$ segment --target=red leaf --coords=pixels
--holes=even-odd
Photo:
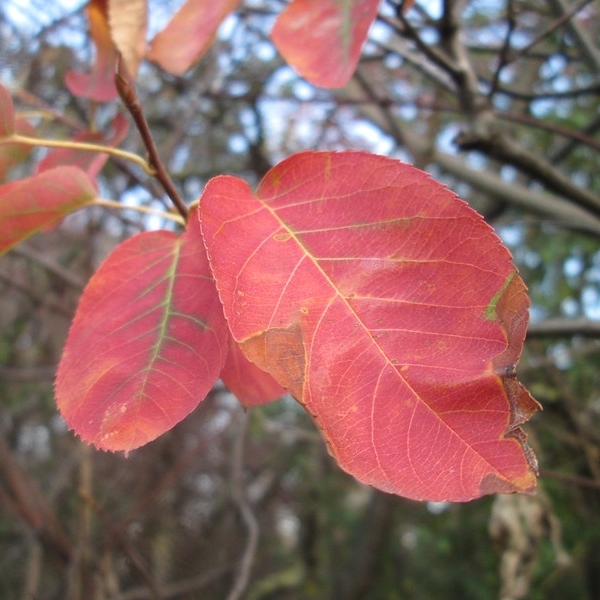
[[[75,167],[64,167],[55,168],[20,181],[0,186],[0,253],[4,253],[13,246],[41,230],[53,224],[72,212],[93,201],[96,196],[94,185],[85,172]]]
[[[520,354],[527,324],[528,297],[507,251],[477,213],[422,171],[391,159],[360,152],[328,153],[306,152],[284,161],[267,173],[254,196],[246,183],[227,175],[209,181],[201,201],[202,231],[230,330],[248,358],[272,375],[312,413],[338,463],[360,480],[382,490],[415,499],[463,501],[493,492],[530,491],[535,487],[535,460],[518,426],[539,407],[514,377],[514,365]]]
[[[239,0],[187,0],[173,17],[166,27],[156,35],[152,42],[147,58],[155,62],[170,73],[177,75],[182,75],[196,62],[202,57],[212,42],[219,26],[225,17],[239,5]]]
[[[285,394],[285,389],[275,381],[273,377],[252,363],[245,357],[237,343],[229,335],[229,348],[225,365],[221,374],[221,379],[228,388],[245,407],[258,406],[276,400]]]
[[[4,86],[0,84],[0,138],[11,136],[15,130],[15,113],[12,99],[8,91]]]
[[[96,57],[90,74],[73,71],[66,72],[65,83],[72,94],[99,102],[106,102],[114,99],[117,95],[114,78],[117,55],[117,50],[112,39],[108,22],[107,0],[90,0],[87,7],[87,11],[90,28],[90,35],[96,47]]]
[[[119,245],[103,263],[88,284],[81,298],[59,366],[56,383],[57,404],[68,425],[85,441],[107,450],[132,450],[154,439],[171,428],[188,414],[202,401],[217,379],[225,361],[227,328],[203,247],[197,218],[191,218],[186,232],[180,237],[169,231],[143,232]]]
[[[339,0],[293,0],[279,16],[272,31],[271,37],[279,51],[288,63],[296,69],[300,75],[315,85],[330,88],[342,87],[350,80],[357,66],[361,51],[371,25],[377,14],[380,0],[350,0],[343,2]]]
[[[64,148],[52,149],[38,165],[37,171],[41,172],[60,165],[74,165],[86,171],[91,178],[95,179],[108,159],[108,154]],[[128,130],[128,123],[126,118],[119,113],[114,119],[112,125],[112,131],[107,135],[101,132],[84,132],[74,137],[72,141],[92,143],[112,147],[118,146],[125,137]]]

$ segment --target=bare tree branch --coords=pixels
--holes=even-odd
[[[24,257],[42,266],[54,275],[75,289],[81,291],[86,286],[86,281],[70,269],[63,266],[55,260],[50,257],[35,250],[26,243],[22,243],[12,248],[11,252]]]
[[[600,218],[589,211],[550,193],[533,189],[514,182],[508,182],[490,170],[477,170],[469,166],[463,158],[446,153],[434,145],[427,134],[422,135],[407,126],[403,125],[402,121],[390,112],[389,107],[375,102],[360,102],[356,104],[358,112],[379,128],[406,148],[415,158],[417,165],[424,167],[428,164],[438,166],[444,171],[471,185],[482,192],[500,201],[523,208],[551,219],[559,225],[573,228],[600,236]],[[356,77],[346,87],[336,92],[337,96],[346,99],[365,99],[365,94],[373,94],[365,80]]]
[[[596,73],[600,72],[600,50],[595,42],[591,40],[587,34],[572,16],[578,12],[593,0],[584,0],[570,8],[565,4],[564,0],[549,0],[561,17],[565,18],[565,22],[568,29],[572,34],[580,47],[583,55],[587,60]]]
[[[552,318],[537,322],[530,323],[528,329],[528,338],[555,337],[560,337],[577,335],[585,337],[600,338],[600,321],[588,319],[583,317],[579,318],[568,318]]]
[[[240,600],[247,588],[257,548],[259,535],[259,528],[257,520],[246,497],[243,480],[244,449],[250,414],[248,411],[244,410],[239,428],[237,432],[234,446],[232,470],[232,497],[246,528],[248,536],[241,562],[232,588],[227,596],[227,600]]]
[[[55,513],[45,499],[43,494],[28,473],[16,460],[9,446],[2,435],[0,435],[0,480],[3,484],[0,488],[0,502],[11,512],[21,517],[40,541],[45,546],[63,562],[67,565],[73,556],[73,548]]]
[[[199,576],[163,585],[158,590],[159,596],[161,600],[177,599],[190,594],[195,594],[232,571],[232,566],[222,566],[207,570]],[[155,595],[146,586],[134,588],[110,599],[112,600],[155,600]]]
[[[479,150],[491,157],[513,166],[543,184],[550,190],[560,195],[564,195],[577,205],[588,210],[593,214],[600,216],[600,197],[591,191],[574,184],[570,178],[562,173],[548,161],[532,153],[516,141],[501,133],[500,126],[496,125],[482,134],[482,130],[475,131],[471,130],[462,132],[455,140],[462,150]]]

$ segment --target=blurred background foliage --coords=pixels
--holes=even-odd
[[[125,458],[85,448],[66,428],[55,410],[52,387],[54,372],[81,289],[98,264],[117,243],[138,231],[173,226],[133,211],[86,210],[14,249],[0,261],[0,597],[10,599],[182,599],[203,598],[381,600],[600,599],[600,179],[600,8],[597,2],[581,0],[418,0],[404,15],[398,2],[384,0],[355,77],[341,90],[316,89],[297,76],[277,54],[267,36],[285,1],[247,0],[224,23],[210,52],[182,78],[144,62],[136,86],[162,156],[188,203],[196,199],[210,176],[230,172],[255,184],[272,164],[303,149],[364,149],[410,161],[446,183],[486,217],[511,250],[532,295],[532,320],[519,375],[545,408],[526,428],[540,461],[541,475],[537,496],[485,498],[465,505],[416,503],[378,493],[355,482],[332,463],[311,421],[290,398],[245,413],[226,389],[218,386],[189,418],[155,442]],[[98,106],[68,94],[63,78],[69,69],[86,70],[93,55],[81,1],[4,0],[0,6],[0,80],[12,90],[19,113],[28,116],[39,137],[67,139],[83,129],[106,131],[122,107],[116,102]],[[160,188],[129,164],[111,159],[100,176],[101,197],[163,209],[168,204]],[[151,32],[161,29],[179,2],[150,0]],[[36,149],[31,160],[8,173],[8,180],[23,177],[45,151]],[[122,147],[145,154],[133,127]],[[251,515],[240,510],[239,495],[247,499]]]

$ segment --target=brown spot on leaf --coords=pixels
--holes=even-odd
[[[297,398],[301,398],[304,384],[306,360],[305,349],[299,324],[293,324],[286,328],[273,328],[255,335],[240,343],[243,351],[249,359],[262,369],[271,374],[277,381],[281,385]]]
[[[494,474],[494,473],[490,473],[482,479],[480,486],[481,495],[494,494],[525,493],[534,494],[536,483],[536,474],[529,473],[519,478],[509,481]]]

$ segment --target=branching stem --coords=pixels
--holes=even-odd
[[[157,147],[155,143],[134,86],[133,80],[127,71],[124,63],[119,56],[115,77],[115,83],[119,94],[125,106],[131,115],[141,136],[148,153],[148,162],[153,171],[156,178],[161,184],[174,205],[185,221],[187,221],[188,210],[159,155]]]

